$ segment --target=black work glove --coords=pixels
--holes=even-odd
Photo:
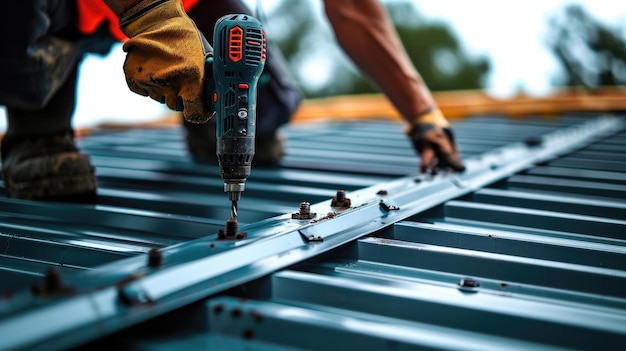
[[[433,172],[439,169],[451,169],[458,172],[463,172],[465,168],[461,161],[459,153],[455,143],[454,136],[452,130],[446,127],[438,127],[430,123],[418,123],[413,126],[409,132],[409,136],[413,143],[415,149],[421,158],[420,173]]]

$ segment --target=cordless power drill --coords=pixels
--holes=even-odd
[[[225,15],[216,22],[214,32],[214,56],[208,58],[205,82],[208,86],[209,102],[216,112],[217,153],[221,176],[224,180],[224,189],[232,203],[231,212],[231,220],[237,220],[237,204],[245,187],[246,180],[250,174],[252,161],[255,151],[256,107],[256,89],[258,80],[263,70],[266,57],[266,40],[265,33],[259,21],[250,16],[241,14]]]

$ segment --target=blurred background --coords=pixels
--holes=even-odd
[[[422,0],[382,0],[411,59],[432,91],[469,90],[483,90],[491,97],[503,99],[519,96],[548,96],[565,87],[577,87],[592,91],[604,86],[626,86],[626,2],[610,0],[547,0],[527,2],[513,2],[490,0]],[[337,45],[325,17],[321,0],[247,0],[245,1],[264,23],[269,41],[280,48],[296,80],[307,98],[317,98],[337,95],[375,93],[378,89],[359,73]],[[124,56],[120,45],[115,45],[107,56],[87,55],[81,66],[77,107],[74,122],[75,128],[89,128],[105,122],[128,123],[157,120],[169,113],[164,106],[129,92],[122,71]],[[5,119],[0,117],[0,129],[4,130]]]
[[[604,85],[624,84],[626,80],[625,52],[626,26],[626,3],[619,5],[610,1],[573,1],[507,2],[487,0],[463,1],[452,0],[440,1],[395,0],[383,1],[411,59],[433,91],[473,89],[484,89],[492,96],[504,98],[519,94],[546,95],[563,86],[579,85],[591,89]],[[267,10],[266,23],[268,35],[282,50],[307,96],[318,97],[339,94],[367,93],[377,91],[354,68],[333,41],[332,33],[325,21],[319,1],[275,0],[275,6]]]

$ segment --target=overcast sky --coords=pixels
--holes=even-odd
[[[476,0],[381,0],[385,2],[413,2],[420,13],[429,20],[443,21],[450,26],[468,52],[478,55],[487,55],[492,65],[486,83],[486,90],[492,96],[504,98],[517,94],[521,90],[532,96],[546,96],[553,90],[551,80],[560,73],[560,66],[548,49],[545,42],[546,33],[550,30],[546,20],[568,4],[580,4],[595,18],[616,27],[621,27],[626,37],[626,1],[602,0],[550,0],[528,1]],[[334,59],[319,55],[308,62],[311,71],[316,73],[309,76],[309,81],[316,86],[324,84],[318,80],[331,78],[323,72]],[[277,0],[262,0],[264,11],[269,11]],[[314,2],[321,17],[323,0],[303,0]],[[254,9],[260,0],[245,0]]]
[[[507,97],[516,92],[517,87],[523,86],[528,93],[541,96],[551,92],[550,80],[559,70],[558,64],[547,49],[544,38],[548,28],[546,18],[565,5],[573,3],[581,4],[593,17],[615,26],[621,26],[622,30],[626,29],[626,1],[598,0],[581,0],[577,1],[557,0],[524,1],[468,0],[448,0],[442,1],[426,0],[415,2],[423,13],[431,17],[446,20],[454,29],[466,47],[473,52],[487,54],[491,59],[492,67],[487,84],[487,91],[497,97]]]

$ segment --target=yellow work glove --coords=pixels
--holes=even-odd
[[[122,47],[127,54],[124,66],[124,70],[128,86],[134,92],[166,104],[170,109],[182,111],[186,120],[197,123],[203,123],[209,120],[214,114],[205,102],[204,91],[204,65],[207,55],[213,51],[184,10],[180,0],[143,0],[120,15],[120,28],[129,38]]]
[[[428,171],[433,172],[437,169],[451,169],[458,172],[462,172],[466,169],[462,162],[457,148],[452,130],[448,126],[447,120],[443,116],[439,108],[435,108],[419,117],[408,133],[416,151],[419,155],[421,159],[420,172],[424,173]]]

